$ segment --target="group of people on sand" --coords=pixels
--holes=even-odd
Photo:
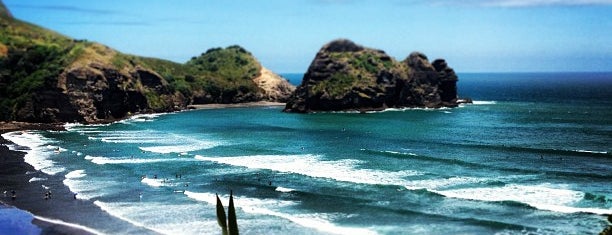
[[[51,190],[46,190],[43,197],[44,200],[47,200],[52,198],[52,194]],[[17,194],[15,190],[11,190],[11,200],[16,200],[17,198]],[[77,193],[73,193],[74,200],[75,199],[77,199]],[[5,196],[6,198],[7,194],[7,191],[4,191],[3,193]]]

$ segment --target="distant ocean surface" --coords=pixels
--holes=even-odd
[[[460,74],[459,94],[475,100],[474,104],[452,109],[406,109],[367,113],[319,113],[302,115],[282,113],[280,107],[242,108],[199,110],[168,114],[141,115],[108,125],[90,125],[68,124],[63,132],[46,131],[4,134],[5,139],[32,148],[25,159],[38,170],[59,178],[82,200],[90,200],[103,210],[134,225],[167,234],[220,234],[215,215],[215,194],[219,194],[226,206],[230,190],[234,191],[239,229],[244,234],[598,234],[607,225],[605,214],[612,214],[612,73],[541,73],[483,74]],[[302,74],[284,74],[292,83],[299,84]],[[94,229],[101,232],[116,231],[99,224]]]

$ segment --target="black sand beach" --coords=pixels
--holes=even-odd
[[[18,208],[34,214],[33,224],[42,229],[41,234],[115,234],[119,231],[129,231],[133,234],[157,234],[154,232],[113,217],[93,204],[93,201],[75,199],[73,193],[63,184],[64,176],[50,176],[36,170],[24,161],[25,152],[11,150],[7,147],[13,144],[0,136],[0,203]],[[25,126],[1,123],[0,134],[21,129]],[[32,129],[57,129],[57,126],[32,126]],[[28,182],[34,177],[47,179],[45,180]],[[45,195],[49,190],[52,196],[45,200]],[[15,191],[16,198],[12,200],[12,191]]]

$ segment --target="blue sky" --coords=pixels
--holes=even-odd
[[[336,38],[347,38],[365,46],[381,49],[400,61],[413,51],[424,52],[430,59],[443,58],[458,72],[612,71],[612,0],[469,0],[463,1],[439,0],[248,0],[211,1],[197,0],[114,0],[94,1],[72,0],[4,0],[5,4],[17,18],[47,27],[71,37],[100,42],[127,53],[161,58],[182,62],[211,48],[238,44],[250,51],[267,67],[279,73],[304,72],[322,45]]]

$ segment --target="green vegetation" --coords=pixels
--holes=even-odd
[[[32,102],[36,93],[43,89],[57,89],[59,85],[59,78],[63,73],[76,69],[91,69],[102,68],[115,71],[128,79],[121,79],[117,85],[122,89],[134,89],[144,95],[150,108],[154,110],[169,110],[173,105],[172,96],[184,97],[185,102],[228,103],[251,100],[236,99],[237,96],[261,91],[252,80],[260,74],[261,66],[251,54],[240,46],[231,46],[224,49],[220,48],[211,49],[183,64],[160,59],[123,54],[103,45],[85,40],[75,40],[52,31],[12,18],[0,0],[0,120],[10,120],[15,118],[15,113],[28,102]],[[162,76],[163,92],[142,84],[136,79],[132,79],[132,74],[138,69],[146,69]],[[92,64],[96,64],[96,68],[92,68]]]
[[[66,66],[75,61],[85,46],[86,42],[72,40],[64,36],[28,23],[17,20],[8,16],[8,11],[0,4],[0,26],[0,77],[0,120],[9,120],[14,112],[32,98],[33,93],[42,88],[54,88],[56,84],[56,79]]]
[[[359,81],[358,76],[350,75],[338,72],[334,74],[328,79],[322,81],[312,88],[313,93],[326,93],[333,97],[341,96],[345,94],[350,91],[355,84]]]
[[[258,76],[261,66],[250,53],[241,47],[237,46],[231,46],[224,49],[218,48],[211,49],[197,57],[194,57],[186,63],[186,66],[192,76],[185,76],[185,82],[193,84],[192,88],[196,90],[200,87],[205,92],[215,97],[220,97],[220,103],[227,103],[229,98],[233,97],[240,93],[258,92],[259,88],[252,80],[254,77]],[[175,80],[177,86],[182,86],[180,78]]]
[[[225,211],[222,203],[217,194],[216,196],[216,207],[217,221],[222,230],[222,235],[238,235],[239,233],[233,199],[233,194],[230,190],[230,195],[228,211],[228,216],[226,217]],[[227,222],[226,220],[227,217]]]
[[[44,87],[53,87],[54,78],[59,75],[67,63],[69,58],[64,56],[69,52],[70,48],[62,47],[56,44],[33,44],[22,49],[8,46],[8,54],[0,59],[0,84],[9,84],[6,86],[0,86],[1,97],[3,98],[0,104],[0,119],[8,119],[10,114],[19,106],[24,105],[25,101],[31,98],[32,93]],[[2,41],[3,44],[7,42]]]
[[[371,87],[376,86],[376,78],[381,71],[391,71],[395,69],[402,69],[400,64],[396,62],[391,58],[384,54],[373,50],[363,50],[356,52],[331,52],[329,56],[334,61],[345,65],[345,69],[332,74],[330,78],[322,81],[310,89],[313,94],[322,93],[326,93],[333,97],[340,98],[349,92],[355,87]]]
[[[211,49],[201,55],[201,56],[192,58],[186,65],[193,67],[199,71],[209,73],[216,76],[226,78],[227,81],[236,82],[240,82],[244,80],[250,80],[258,75],[261,67],[252,55],[240,46],[230,46],[225,49],[217,48]]]

